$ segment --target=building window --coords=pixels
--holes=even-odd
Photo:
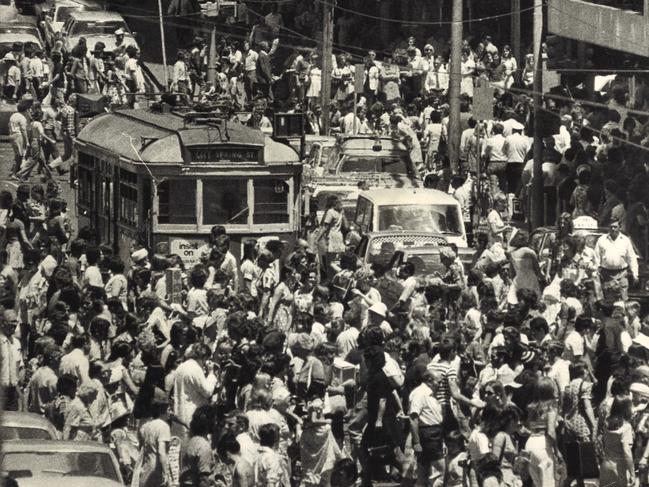
[[[196,224],[197,219],[196,214],[196,179],[175,179],[163,181],[158,187],[159,205],[158,223],[162,224]]]
[[[247,196],[247,179],[208,179],[203,181],[203,225],[214,225],[218,224],[225,225],[247,225],[249,212]]]
[[[263,178],[265,179],[254,179],[254,201],[253,224],[266,224],[289,223],[289,186],[284,179]]]

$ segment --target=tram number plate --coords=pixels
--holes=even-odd
[[[259,159],[259,149],[231,148],[215,147],[217,148],[207,148],[193,149],[191,150],[192,162],[198,163],[219,162],[257,162]]]

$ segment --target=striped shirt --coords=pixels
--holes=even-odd
[[[457,381],[458,368],[455,362],[442,361],[438,355],[428,364],[427,369],[435,374],[439,380],[435,393],[436,400],[443,406],[450,403],[451,394],[450,385],[449,386],[450,381]]]

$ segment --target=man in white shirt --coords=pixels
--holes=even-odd
[[[505,142],[505,138],[503,135],[503,126],[499,123],[495,123],[492,129],[492,136],[486,139],[483,149],[483,155],[487,164],[487,174],[498,176],[499,185],[501,190],[505,191],[506,183],[505,173],[507,157],[503,150]]]
[[[506,185],[505,192],[517,194],[520,187],[524,164],[527,160],[527,155],[531,148],[531,139],[523,134],[524,126],[516,121],[511,127],[511,134],[505,137],[502,150],[506,157],[505,180]]]
[[[348,113],[341,117],[340,122],[340,133],[347,135],[355,135],[361,132],[362,121],[354,112],[351,108]]]
[[[436,57],[429,69],[425,79],[424,85],[425,93],[428,94],[444,94],[447,92],[449,84],[449,76],[446,67],[443,65],[440,57]]]
[[[23,366],[22,352],[20,340],[15,335],[16,328],[18,325],[18,318],[15,312],[10,309],[3,309],[0,316],[0,385],[4,390],[5,398],[4,409],[16,411],[19,409],[18,379],[19,374]]]
[[[570,362],[562,357],[564,350],[564,344],[559,341],[552,340],[547,343],[544,348],[547,350],[548,362],[550,367],[547,373],[548,377],[553,378],[556,382],[562,395],[563,393],[570,382],[570,375],[569,370],[570,366]]]
[[[61,358],[59,366],[59,376],[66,374],[70,374],[77,377],[79,385],[90,382],[89,373],[89,361],[88,356],[90,349],[90,345],[86,337],[81,335],[74,335],[71,340],[71,346],[72,350]]]
[[[209,347],[202,343],[194,343],[186,354],[187,360],[177,367],[174,382],[174,390],[173,403],[175,416],[182,422],[185,427],[189,426],[194,411],[200,407],[209,404],[215,388],[217,380],[213,372],[212,364],[208,362],[205,368],[205,362],[210,353]],[[185,434],[189,431],[183,428]]]
[[[638,266],[637,257],[630,239],[620,232],[620,222],[614,219],[610,225],[609,233],[600,237],[595,245],[595,262],[598,267],[605,299],[612,301],[620,300],[628,300],[629,272],[633,281],[638,279]]]
[[[434,372],[427,370],[422,374],[422,383],[409,394],[409,405],[410,428],[412,436],[412,444],[417,460],[417,467],[418,485],[434,485],[437,479],[442,479],[444,472],[443,423],[443,412],[440,404],[435,397],[434,391],[438,380]]]

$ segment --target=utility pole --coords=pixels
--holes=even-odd
[[[542,107],[542,71],[543,67],[541,53],[541,46],[543,21],[542,0],[534,0],[534,22],[533,33],[534,67],[533,87],[534,119],[533,163],[532,196],[531,204],[532,214],[531,222],[533,229],[543,225],[545,210],[544,206],[543,175],[542,171],[543,157],[543,140],[540,120],[539,120]]]
[[[331,87],[332,65],[333,43],[333,2],[336,0],[326,0],[322,2],[323,13],[322,36],[322,75],[321,98],[322,120],[322,128],[325,135],[329,135],[330,127],[330,115]]]
[[[522,63],[521,54],[521,0],[511,0],[511,36],[510,41],[512,50],[512,54],[518,63]]]
[[[460,116],[461,71],[462,44],[463,30],[463,9],[462,0],[453,0],[452,9],[451,44],[451,56],[449,74],[449,103],[450,107],[448,136],[449,140],[449,153],[451,169],[452,173],[456,174],[459,169],[459,155],[461,133]]]
[[[208,82],[213,86],[217,85],[216,84],[217,74],[217,60],[216,37],[216,25],[214,25],[212,29],[210,41],[208,60],[207,77]]]
[[[158,0],[158,11],[160,27],[162,53],[163,67],[165,90],[169,90],[168,69],[166,53],[165,30],[163,21],[162,4],[162,0]]]

